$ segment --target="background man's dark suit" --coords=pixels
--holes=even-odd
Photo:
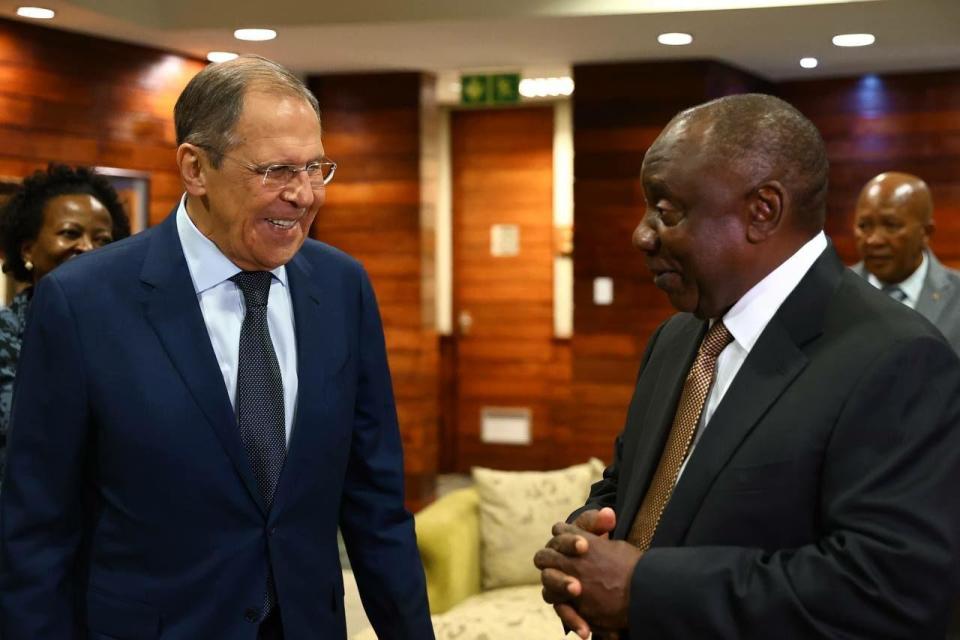
[[[73,638],[255,638],[268,563],[272,568],[287,640],[345,638],[341,575],[336,544],[337,525],[342,527],[368,614],[381,638],[432,638],[422,570],[414,542],[412,518],[402,508],[402,459],[378,306],[366,276],[357,262],[331,247],[309,239],[286,266],[295,318],[299,392],[289,451],[269,515],[264,511],[209,338],[171,215],[163,224],[106,250],[69,262],[39,285],[33,302],[18,376],[8,474],[2,498],[4,637],[8,639]],[[75,553],[84,567],[71,576]]]
[[[955,509],[943,509],[955,499],[960,480],[960,378],[954,354],[925,321],[845,269],[829,247],[778,311],[753,348],[698,443],[662,517],[650,550],[641,558],[631,584],[630,627],[638,638],[943,638],[945,619],[917,625],[946,604],[954,578],[960,526]],[[649,342],[616,456],[603,481],[595,485],[585,508],[614,507],[618,517],[614,538],[625,538],[653,473],[689,366],[705,331],[706,322],[681,313],[664,323]]]

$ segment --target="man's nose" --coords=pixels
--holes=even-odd
[[[655,230],[650,226],[645,218],[640,223],[633,232],[632,239],[634,246],[642,251],[649,253],[655,252],[659,245],[659,240]]]
[[[85,234],[81,235],[75,245],[75,249],[80,252],[86,252],[91,250],[95,247],[91,237]]]
[[[314,200],[314,188],[310,181],[306,171],[300,171],[290,182],[285,188],[282,195],[284,199],[299,208],[306,208],[312,205]]]
[[[876,229],[871,229],[866,235],[865,240],[868,245],[881,245],[886,243],[887,239],[886,234],[882,230]]]

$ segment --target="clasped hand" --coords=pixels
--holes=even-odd
[[[552,527],[553,538],[534,557],[534,563],[541,572],[542,592],[544,600],[552,605],[563,623],[585,640],[593,629],[596,639],[601,636],[595,632],[612,631],[627,628],[630,584],[634,569],[643,552],[624,541],[610,541],[607,534],[615,528],[616,516],[611,508],[584,511],[572,524],[558,523]]]

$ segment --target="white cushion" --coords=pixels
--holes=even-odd
[[[558,640],[563,637],[562,624],[551,606],[542,601],[540,586],[526,586],[502,588],[472,596],[449,611],[433,618],[436,640]]]
[[[539,585],[539,572],[533,564],[533,555],[550,539],[552,525],[567,518],[571,512],[582,506],[589,493],[590,485],[601,477],[604,467],[601,461],[594,458],[588,462],[559,470],[543,472],[527,471],[501,471],[477,467],[473,469],[473,477],[480,499],[480,521],[482,584],[485,590],[508,586],[525,585]]]

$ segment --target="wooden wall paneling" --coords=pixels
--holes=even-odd
[[[150,48],[111,41],[0,18],[0,136],[5,142],[0,148],[0,174],[24,176],[54,161],[75,165],[106,166],[150,172],[151,178],[149,222],[154,225],[167,215],[182,192],[175,164],[175,140],[172,116],[173,103],[190,78],[206,64],[201,61]]]
[[[383,74],[341,74],[312,76],[306,81],[321,105],[325,152],[339,163],[337,175],[327,192],[327,200],[316,219],[311,235],[347,252],[360,260],[368,271],[380,304],[404,448],[407,506],[415,510],[433,499],[438,456],[437,397],[438,342],[429,308],[432,294],[425,286],[424,273],[429,271],[434,242],[430,233],[430,188],[424,189],[421,156],[425,126],[431,128],[436,109],[428,90],[432,77],[416,73],[391,73]]]
[[[674,312],[665,295],[653,285],[641,253],[632,247],[631,234],[643,215],[643,199],[639,178],[644,153],[673,115],[683,109],[723,95],[747,91],[773,91],[770,85],[737,69],[712,61],[590,64],[575,66],[574,123],[575,178],[574,275],[575,330],[572,345],[572,379],[569,416],[571,437],[566,445],[571,452],[567,457],[593,455],[610,462],[614,438],[622,428],[643,347],[653,330]],[[592,301],[593,279],[602,276],[614,278],[614,304],[598,307]]]
[[[860,189],[872,177],[884,171],[896,170],[916,174],[927,182],[933,194],[937,229],[931,240],[932,249],[942,261],[960,267],[960,69],[925,73],[876,75],[784,82],[779,85],[780,95],[796,106],[817,125],[825,139],[831,164],[827,230],[844,260],[849,264],[857,261],[852,232],[853,212]]]

